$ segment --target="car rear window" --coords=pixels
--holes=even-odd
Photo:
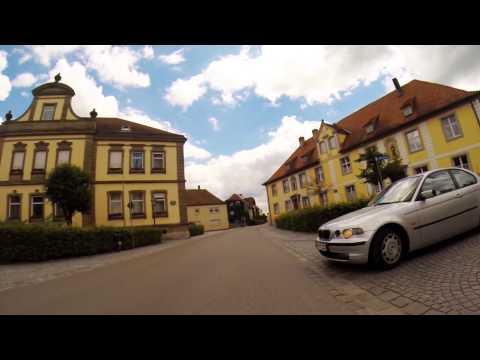
[[[472,175],[464,171],[460,170],[451,170],[451,172],[456,181],[460,188],[461,188],[472,185],[477,183],[477,179]]]

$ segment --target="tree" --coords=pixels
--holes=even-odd
[[[407,176],[406,171],[406,166],[401,164],[401,159],[397,157],[390,160],[386,161],[386,155],[381,153],[374,147],[370,147],[366,149],[365,153],[361,154],[356,161],[359,162],[365,161],[367,166],[364,170],[363,168],[357,178],[365,179],[365,182],[375,185],[382,183],[383,188],[383,180],[388,178],[392,183]]]
[[[65,219],[66,225],[71,226],[74,213],[78,211],[83,213],[87,211],[90,207],[91,198],[90,181],[89,175],[84,171],[78,167],[67,164],[63,164],[55,168],[49,175],[46,184],[46,194],[50,201],[58,206],[62,209]]]

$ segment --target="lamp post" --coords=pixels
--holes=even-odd
[[[380,156],[375,156],[375,164],[376,166],[379,179],[379,182],[380,190],[383,191],[383,180],[380,168],[378,164],[378,161],[388,160],[389,159],[388,155],[382,155]]]

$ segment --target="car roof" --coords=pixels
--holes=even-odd
[[[470,170],[458,167],[447,167],[445,168],[439,168],[430,170],[419,174],[415,174],[410,176],[408,176],[408,178],[412,178],[418,176],[426,177],[432,173],[440,171],[451,170],[462,170],[467,172],[479,178],[479,176],[474,172]]]

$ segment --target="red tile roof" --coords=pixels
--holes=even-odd
[[[402,96],[395,90],[344,118],[332,126],[338,131],[347,135],[339,150],[345,152],[399,130],[400,128],[411,125],[438,111],[442,111],[454,105],[480,95],[480,91],[466,91],[439,84],[417,80],[413,80],[401,87]],[[299,146],[289,158],[263,185],[265,185],[314,165],[319,162],[314,139],[310,138],[306,141],[304,146]],[[413,105],[413,113],[407,117],[403,116],[402,108],[409,104]],[[365,126],[373,120],[375,124],[375,129],[371,134],[366,133]],[[314,151],[312,159],[308,161],[302,161],[301,156],[310,151]],[[291,168],[286,164],[292,163]]]
[[[345,129],[351,132],[346,138],[341,147],[341,151],[345,151],[350,150],[365,143],[379,138],[397,130],[402,127],[410,125],[428,115],[476,95],[480,95],[480,91],[466,91],[443,85],[418,80],[414,80],[401,87],[403,93],[400,97],[396,89],[383,97],[369,104],[344,118],[335,124],[338,128]],[[367,134],[364,128],[365,125],[374,118],[378,119],[374,133]],[[413,104],[413,114],[407,117],[403,115],[402,108],[409,104]]]
[[[232,196],[225,201],[243,201],[243,198],[237,194],[232,194],[234,195],[230,195]]]
[[[263,185],[265,185],[272,182],[289,175],[318,164],[318,154],[315,139],[312,137],[305,141],[304,146],[299,146],[293,153],[277,170]]]
[[[186,200],[185,202],[187,206],[192,206],[213,205],[221,205],[225,203],[207,190],[205,189],[186,189]]]

